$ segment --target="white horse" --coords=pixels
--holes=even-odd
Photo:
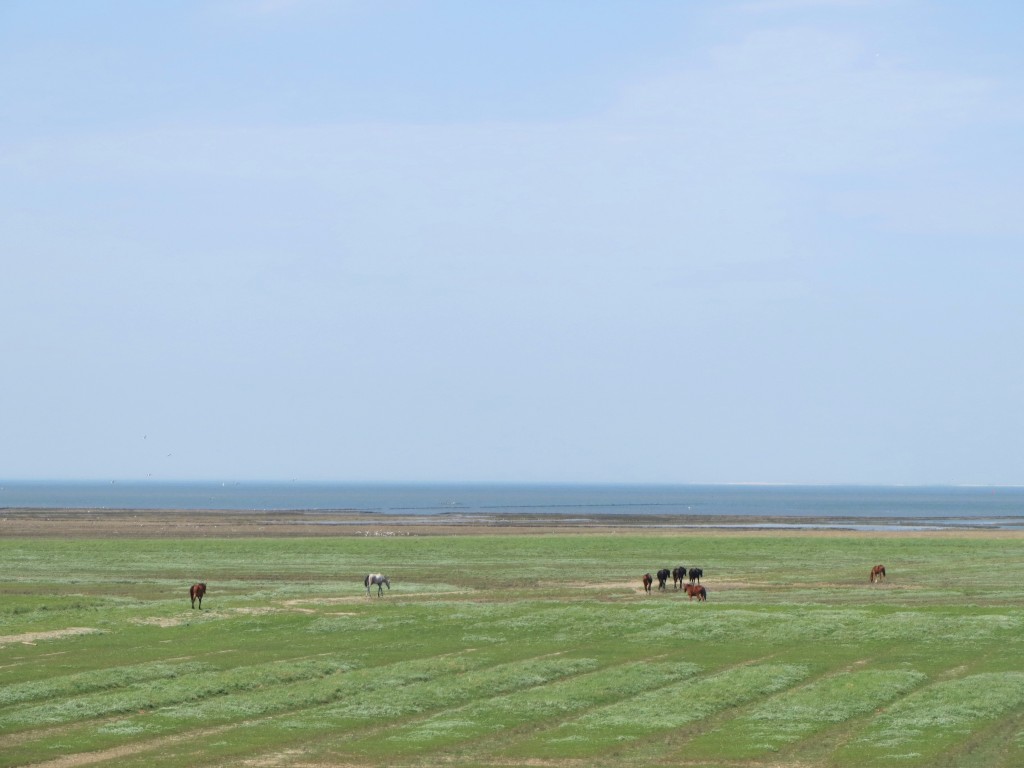
[[[371,585],[377,585],[378,589],[378,596],[382,596],[383,592],[382,585],[387,587],[390,591],[390,582],[389,577],[378,573],[376,574],[368,574],[364,579],[364,584],[368,597],[370,594],[370,589]]]

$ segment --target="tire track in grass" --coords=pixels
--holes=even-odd
[[[724,710],[782,690],[807,677],[809,673],[807,666],[778,663],[764,663],[737,666],[709,676],[689,679],[592,710],[583,715],[537,735],[512,750],[515,756],[542,758],[580,758],[591,757],[655,734],[666,733]]]
[[[318,752],[331,755],[331,764],[335,764],[339,750],[343,750],[348,760],[349,744],[356,740],[366,743],[378,743],[400,721],[410,717],[443,711],[500,693],[547,684],[553,680],[594,669],[598,662],[588,658],[560,658],[560,652],[493,666],[486,666],[487,659],[483,658],[481,668],[469,670],[457,675],[439,674],[433,679],[416,681],[402,687],[391,686],[386,679],[375,680],[372,688],[357,690],[328,705],[286,713],[260,721],[256,729],[249,723],[240,723],[236,735],[238,746],[233,758],[241,760],[243,751],[250,759],[262,747],[275,751],[301,748],[308,755],[313,744]],[[168,756],[167,766],[180,764],[180,756]],[[164,763],[157,761],[150,764],[158,768]]]
[[[212,668],[209,664],[200,662],[186,663],[157,661],[138,664],[90,670],[50,678],[43,680],[8,684],[0,688],[0,707],[4,708],[35,700],[43,700],[84,694],[121,687],[150,680],[179,677],[183,674],[205,672]]]
[[[889,765],[898,761],[900,765],[931,764],[952,745],[966,743],[972,733],[991,726],[1009,713],[1019,717],[1019,710],[1024,704],[1024,671],[983,673],[934,683],[901,699],[875,718],[856,739],[839,750],[839,755],[865,765]]]
[[[119,713],[153,709],[178,703],[236,692],[257,689],[269,683],[284,683],[308,679],[350,669],[350,665],[343,661],[304,661],[297,664],[276,662],[234,668],[214,673],[205,673],[200,677],[159,677],[131,684],[112,691],[100,691],[29,706],[12,708],[0,713],[0,730],[20,726],[51,725],[101,717]]]
[[[868,714],[919,686],[927,678],[923,673],[906,670],[876,670],[867,669],[831,675],[795,689],[774,696],[720,727],[691,739],[675,757],[717,759],[747,759],[765,756],[783,747],[850,720]]]
[[[278,661],[232,669],[214,674],[184,675],[164,679],[158,678],[108,691],[103,691],[25,707],[13,707],[0,714],[0,724],[9,727],[25,726],[32,730],[13,734],[4,740],[3,763],[17,764],[38,754],[40,743],[50,742],[57,735],[64,750],[77,750],[76,744],[95,748],[139,739],[141,734],[153,734],[157,730],[169,730],[153,719],[152,712],[158,708],[204,697],[223,697],[229,691],[241,692],[258,690],[268,684],[272,686],[298,683],[351,668],[337,660],[310,661],[306,657],[298,664]],[[195,724],[194,719],[182,727],[187,727]]]
[[[194,732],[171,735],[141,743],[133,743],[98,751],[70,754],[47,761],[29,764],[24,768],[75,768],[115,760],[119,760],[157,749],[164,749],[177,743],[198,738],[206,738],[227,730],[231,726],[222,726],[217,728],[198,729]]]
[[[509,728],[516,728],[555,718],[563,718],[598,705],[654,689],[691,677],[700,671],[699,665],[687,662],[645,662],[621,664],[494,697],[446,711],[417,722],[389,729],[385,737],[389,745],[389,753],[404,754],[428,751],[484,736]],[[351,744],[354,751],[363,751],[379,743],[379,738]]]
[[[166,734],[171,729],[199,737],[205,733],[245,732],[244,744],[254,746],[264,742],[280,747],[283,741],[306,741],[310,733],[329,727],[380,729],[383,718],[420,712],[427,708],[447,706],[452,702],[528,685],[539,684],[562,675],[576,673],[597,663],[589,659],[563,659],[548,653],[538,658],[485,668],[490,659],[476,654],[449,654],[362,670],[334,678],[267,690],[262,690],[185,705],[177,705],[146,715],[129,716],[117,723],[124,731],[123,739],[131,739],[132,743],[80,754],[110,756],[89,758],[92,763],[167,747],[186,734]],[[77,730],[80,743],[95,744],[96,728],[84,727]],[[73,750],[74,734],[64,733],[62,743]],[[194,723],[214,724],[219,718],[227,721],[206,729],[194,729]],[[137,729],[150,732],[150,737],[140,742]],[[443,687],[438,681],[446,681],[455,674],[455,682]],[[164,735],[154,734],[153,729],[164,730]]]

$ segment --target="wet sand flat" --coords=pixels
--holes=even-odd
[[[119,538],[193,538],[486,535],[575,533],[639,533],[671,535],[686,533],[693,535],[838,536],[989,538],[1024,538],[1024,530],[995,528],[946,528],[939,530],[912,530],[895,524],[892,519],[787,517],[701,516],[697,515],[589,516],[546,514],[379,515],[353,511],[314,511],[156,510],[37,509],[12,508],[0,510],[0,537]]]

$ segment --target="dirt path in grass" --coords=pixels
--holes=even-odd
[[[65,629],[0,636],[0,646],[18,643],[30,645],[34,645],[37,641],[58,639],[73,636],[97,633],[101,631],[97,629],[86,627],[72,627]]]
[[[221,732],[237,727],[237,723],[227,725],[191,731],[186,733],[163,737],[139,743],[134,743],[99,751],[73,754],[40,763],[29,764],[26,768],[73,768],[107,761],[116,760],[160,748],[187,740],[215,735]]]

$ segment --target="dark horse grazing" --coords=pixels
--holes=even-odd
[[[691,601],[695,597],[697,597],[698,601],[707,601],[707,596],[705,587],[697,584],[687,584],[684,588]]]
[[[870,573],[870,577],[869,578],[871,583],[884,580],[886,576],[886,570],[884,566],[880,564],[873,567]]]
[[[700,579],[703,575],[702,569],[694,567],[689,569],[688,575],[691,584],[697,583],[698,584],[700,583]]]
[[[659,590],[665,590],[666,586],[667,580],[670,574],[670,570],[666,568],[658,571],[657,576],[659,584]]]
[[[646,573],[643,577],[642,580],[645,592],[650,593],[653,580],[650,574]]]
[[[672,575],[675,589],[678,589],[682,587],[687,574],[686,568],[684,566],[680,566],[672,570]]]
[[[196,583],[191,586],[189,592],[193,610],[196,606],[197,599],[199,603],[199,608],[201,611],[201,603],[207,587],[206,583]]]

